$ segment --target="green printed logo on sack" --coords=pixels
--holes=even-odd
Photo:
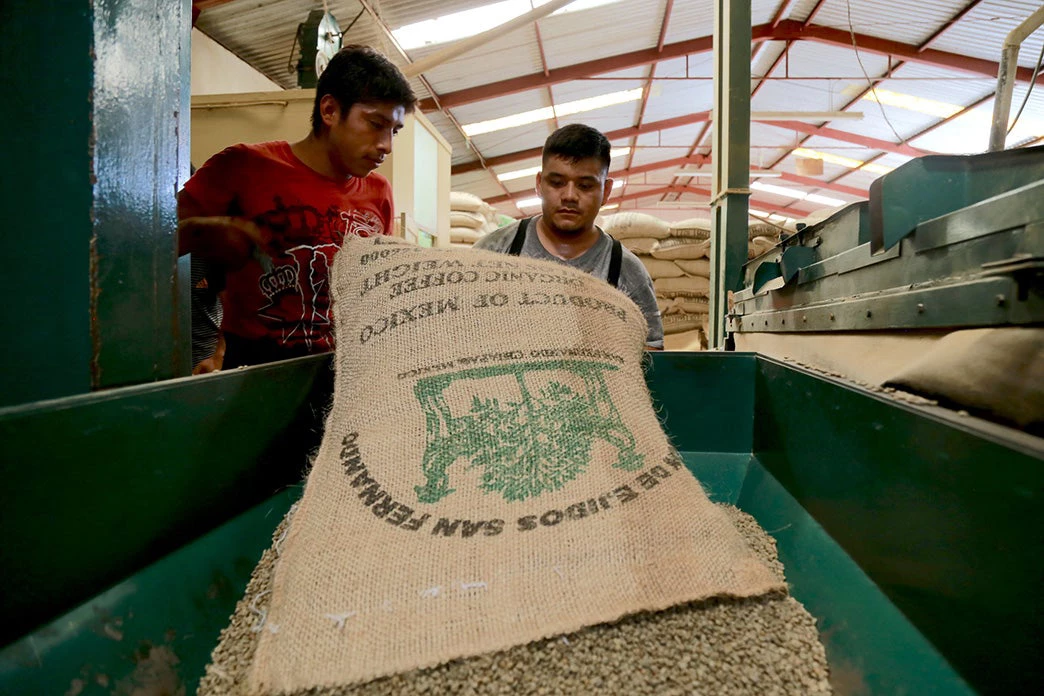
[[[520,501],[560,489],[586,470],[595,440],[601,438],[618,450],[614,467],[633,472],[642,468],[644,457],[635,451],[635,438],[623,422],[606,385],[603,372],[618,369],[613,365],[596,361],[554,360],[472,368],[419,380],[413,390],[426,415],[426,445],[422,467],[426,483],[414,487],[419,501],[432,504],[453,493],[447,471],[461,459],[468,460],[465,469],[482,468],[480,489],[487,493],[499,492],[507,501]],[[517,399],[505,403],[497,398],[484,397],[484,387],[499,394],[506,379],[517,385]],[[453,414],[449,403],[470,403],[468,412]]]

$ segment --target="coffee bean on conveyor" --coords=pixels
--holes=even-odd
[[[638,614],[618,621],[500,651],[382,678],[361,685],[308,690],[309,696],[412,696],[444,694],[512,695],[626,693],[630,696],[671,694],[732,695],[742,694],[806,696],[831,693],[825,652],[818,639],[815,620],[790,596],[775,595],[737,600],[721,598],[678,606],[660,612]],[[277,556],[274,543],[263,555],[215,651],[197,692],[202,696],[230,696],[246,693],[245,681],[259,634],[254,630],[267,603],[269,585]],[[784,573],[772,538],[761,529],[754,518],[733,507],[721,505],[754,553],[781,579]],[[289,522],[289,514],[275,531],[274,541],[281,539]]]

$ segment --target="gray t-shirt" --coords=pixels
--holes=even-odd
[[[664,344],[662,322],[653,287],[652,279],[642,263],[632,252],[623,247],[620,274],[617,288],[631,299],[641,310],[648,324],[647,347],[662,348]],[[554,256],[545,249],[538,236],[536,226],[539,217],[533,217],[527,228],[526,240],[521,251],[521,256],[554,261],[583,271],[604,280],[608,277],[612,243],[612,238],[600,229],[601,238],[589,249],[577,258],[567,260]],[[491,233],[475,243],[473,247],[507,254],[517,232],[519,223],[515,222]]]

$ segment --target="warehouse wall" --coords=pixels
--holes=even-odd
[[[193,29],[191,36],[191,95],[238,93],[281,90],[280,86],[205,34],[197,29]]]

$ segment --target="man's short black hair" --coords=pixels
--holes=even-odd
[[[547,138],[543,147],[542,162],[546,163],[549,157],[559,157],[573,163],[583,159],[598,158],[603,166],[603,171],[607,172],[610,166],[610,144],[606,136],[599,131],[589,126],[582,124],[571,124],[558,129]]]
[[[323,127],[320,105],[321,99],[328,94],[332,95],[340,105],[343,114],[347,114],[354,103],[388,103],[404,106],[407,113],[413,113],[417,100],[407,79],[391,61],[371,47],[359,45],[348,45],[341,49],[331,60],[318,79],[312,117],[312,129],[315,134],[321,134]]]

